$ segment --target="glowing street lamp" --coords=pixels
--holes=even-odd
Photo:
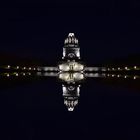
[[[137,66],[134,66],[134,69],[137,69]]]
[[[19,69],[19,66],[15,67],[18,69]]]
[[[128,67],[125,67],[125,70],[128,70]]]
[[[113,78],[115,75],[112,75]]]
[[[118,79],[120,76],[121,75],[117,75]]]
[[[8,70],[11,66],[9,65],[7,66]]]
[[[134,76],[133,78],[135,81],[136,77],[136,76]]]
[[[120,67],[117,69],[120,70]]]

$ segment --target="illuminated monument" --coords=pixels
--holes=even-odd
[[[63,55],[62,59],[69,60],[73,60],[80,59],[80,49],[78,44],[78,40],[75,36],[74,33],[69,33],[67,38],[65,39],[64,44],[63,51]]]
[[[80,95],[80,84],[79,82],[84,79],[84,73],[83,75],[84,66],[79,62],[80,58],[80,48],[78,43],[78,39],[75,37],[74,33],[69,33],[67,38],[66,38],[64,42],[63,53],[62,62],[58,65],[59,73],[59,79],[61,79],[63,83],[62,88],[64,100],[64,104],[67,106],[68,110],[69,111],[73,111],[75,106],[78,104],[78,99]]]
[[[137,80],[135,79],[140,79],[140,75],[138,74],[140,70],[140,67],[136,66],[131,67],[133,66],[127,67],[129,66],[121,67],[123,66],[117,67],[91,67],[93,66],[88,67],[82,64],[81,62],[80,53],[80,49],[79,45],[78,40],[75,36],[74,33],[69,33],[67,38],[66,38],[64,42],[63,53],[62,59],[57,66],[36,66],[38,67],[30,66],[31,67],[23,66],[13,66],[9,65],[1,67],[0,68],[1,72],[0,76],[5,78],[16,77],[36,75],[35,73],[37,72],[37,76],[58,77],[61,81],[64,100],[64,104],[68,107],[68,111],[73,111],[75,107],[78,103],[79,95],[80,97],[80,92],[81,82],[86,78],[119,78],[132,79]],[[126,71],[127,75],[122,74]],[[131,72],[133,74],[130,74],[130,70]]]

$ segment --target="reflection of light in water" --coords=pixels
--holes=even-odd
[[[41,72],[37,72],[38,77],[39,76],[42,76],[42,73]]]
[[[41,68],[37,68],[38,71],[41,71]]]
[[[115,77],[114,73],[112,76],[113,77]]]
[[[62,72],[61,74],[60,72],[58,78],[64,81],[68,82],[72,82],[79,81],[84,79],[84,74],[82,73],[74,72],[76,73]]]
[[[85,73],[85,76],[88,77],[102,77],[102,75],[98,73]]]
[[[67,82],[63,84],[62,87],[63,95],[64,99],[64,103],[67,107],[68,111],[73,111],[75,106],[78,104],[78,99],[80,95],[80,85],[74,84],[67,84]]]
[[[43,76],[57,77],[58,76],[58,73],[55,72],[46,72],[44,74],[42,74]],[[41,72],[40,72],[41,73]],[[40,75],[41,75],[41,74]]]
[[[100,70],[105,71],[106,71],[106,68],[103,68]]]
[[[10,68],[12,66],[8,65],[7,68]]]
[[[117,75],[118,79],[120,76],[121,75]]]
[[[107,75],[104,73],[101,75],[104,77]]]
[[[69,86],[68,89],[70,90],[74,90],[76,88],[73,86]]]

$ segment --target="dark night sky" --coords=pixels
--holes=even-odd
[[[47,61],[54,63],[61,57],[62,53],[62,48],[64,39],[69,32],[74,32],[79,40],[83,59],[88,63],[92,64],[97,63],[101,63],[108,60],[116,58],[126,57],[132,54],[140,54],[139,31],[140,19],[138,14],[140,2],[139,4],[137,0],[124,2],[120,1],[95,1],[92,3],[77,3],[72,2],[66,3],[52,2],[50,3],[45,1],[41,2],[34,1],[13,3],[5,5],[0,9],[1,15],[1,32],[0,51],[6,54],[6,52],[26,57],[41,58]]]

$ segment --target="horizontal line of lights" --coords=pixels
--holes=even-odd
[[[12,69],[25,70],[38,70],[38,68],[32,67],[26,67],[14,66],[6,65],[8,66],[1,66],[1,68]]]
[[[4,76],[8,77],[13,76],[17,76],[15,77],[22,76],[31,75],[31,73],[30,72],[24,73],[19,73],[13,72],[15,73],[1,73],[0,76]]]
[[[126,70],[140,70],[140,67],[136,66],[132,67],[128,67],[126,66],[124,67],[117,67],[113,68],[115,67],[111,68],[106,68],[108,72],[109,71],[117,71],[120,70],[118,71],[123,70],[121,71]]]
[[[110,77],[116,77],[121,78],[119,77],[127,79],[125,78],[133,78],[134,80],[140,78],[140,76],[136,75],[135,76],[129,75],[123,75],[117,74],[119,75],[112,74],[108,74],[105,76]]]

